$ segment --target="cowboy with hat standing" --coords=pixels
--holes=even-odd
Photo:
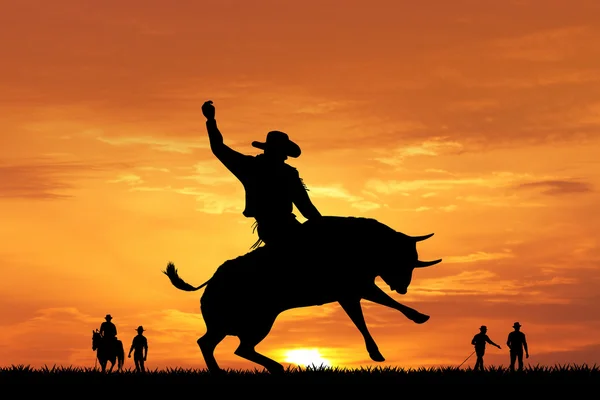
[[[131,357],[132,350],[134,353],[134,359],[135,367],[137,372],[145,372],[145,366],[144,364],[147,358],[148,348],[147,338],[143,334],[144,330],[143,326],[139,326],[137,329],[138,334],[133,338],[131,346],[129,351],[128,358],[132,358]]]
[[[526,358],[529,358],[528,347],[525,334],[520,331],[521,324],[518,321],[513,324],[514,331],[509,333],[508,337],[507,344],[510,350],[510,370],[514,372],[515,361],[518,360],[518,370],[522,372],[523,366],[523,349],[525,352]]]
[[[252,141],[252,146],[264,150],[263,154],[253,156],[241,154],[224,144],[223,137],[218,128],[215,118],[215,108],[212,101],[206,101],[202,107],[202,111],[207,120],[206,125],[212,152],[224,165],[228,170],[234,174],[243,185],[245,190],[245,208],[242,215],[249,218],[255,218],[259,239],[253,247],[258,246],[261,241],[268,245],[272,243],[285,243],[290,241],[290,235],[294,233],[296,228],[301,225],[292,212],[294,204],[307,220],[320,217],[320,213],[311,201],[297,170],[284,162],[290,157],[295,158],[301,155],[301,149],[297,144],[290,140],[286,133],[279,131],[269,131],[265,142]]]
[[[501,347],[495,343],[488,337],[487,332],[487,327],[483,325],[480,328],[480,333],[476,334],[473,338],[471,344],[474,345],[477,359],[474,370],[479,370],[484,371],[483,357],[485,353],[486,342],[500,349]]]

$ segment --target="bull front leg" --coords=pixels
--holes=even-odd
[[[366,300],[388,307],[395,309],[401,312],[409,319],[418,324],[421,324],[429,320],[429,316],[421,313],[414,309],[399,303],[388,295],[381,289],[377,285],[373,284],[369,289],[365,291],[362,297]]]
[[[360,298],[356,299],[347,299],[339,301],[339,303],[343,309],[363,336],[368,353],[373,361],[382,362],[386,360],[380,352],[376,343],[370,333],[366,324],[360,302]]]

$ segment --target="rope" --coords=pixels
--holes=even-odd
[[[472,356],[475,352],[474,350],[457,368],[459,368]]]

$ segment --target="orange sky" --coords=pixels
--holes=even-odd
[[[369,359],[359,333],[337,304],[283,313],[258,350],[283,362],[288,349],[316,349],[335,366],[408,366],[459,365],[472,351],[470,341],[482,323],[502,349],[488,348],[486,364],[507,365],[506,337],[517,320],[530,341],[531,364],[592,363],[600,361],[598,273],[600,254],[598,247],[600,155],[600,3],[594,0],[448,1],[373,0],[225,1],[106,0],[101,2],[21,0],[3,2],[0,17],[0,259],[3,275],[0,285],[0,364],[92,366],[91,332],[111,312],[127,351],[138,324],[147,328],[149,368],[205,366],[195,340],[205,332],[198,305],[201,292],[187,293],[174,289],[161,271],[171,259],[185,279],[198,286],[224,261],[246,252],[255,240],[250,221],[242,216],[243,188],[210,153],[200,105],[209,98],[215,102],[218,123],[229,145],[250,155],[259,152],[249,145],[274,129],[285,131],[302,146],[303,155],[289,163],[298,168],[322,214],[373,217],[402,232],[415,235],[435,232],[435,237],[419,244],[421,259],[444,258],[443,264],[416,272],[408,294],[392,296],[432,317],[426,324],[416,325],[395,311],[364,302],[367,323],[387,361],[378,365]],[[222,367],[255,368],[233,354],[238,339],[229,337],[215,351]]]

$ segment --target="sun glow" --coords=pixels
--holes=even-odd
[[[285,353],[285,361],[299,366],[306,367],[310,366],[319,367],[331,367],[331,362],[325,358],[323,358],[318,349],[293,349],[295,350],[290,350]]]

